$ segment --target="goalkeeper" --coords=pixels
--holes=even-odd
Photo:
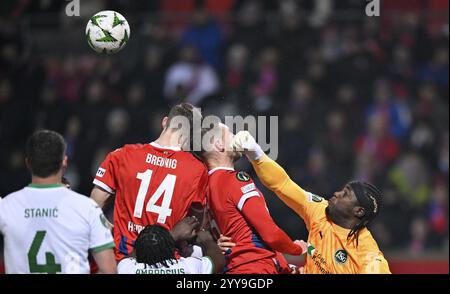
[[[388,263],[379,249],[376,242],[367,228],[368,224],[378,215],[382,201],[382,194],[374,185],[365,182],[353,181],[346,184],[341,191],[335,193],[328,201],[318,196],[304,190],[291,180],[283,168],[265,154],[248,131],[243,131],[236,134],[230,146],[237,151],[244,152],[252,164],[259,178],[264,185],[278,195],[282,201],[292,209],[305,221],[308,232],[309,231],[306,261],[304,272],[310,274],[332,274],[336,273],[347,274],[366,273],[377,274],[390,274]]]

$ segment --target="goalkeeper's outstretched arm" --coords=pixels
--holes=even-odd
[[[280,199],[300,216],[304,219],[309,228],[309,221],[314,213],[317,203],[309,201],[312,195],[304,190],[294,182],[290,178],[283,168],[264,153],[261,148],[256,142],[249,132],[243,131],[236,134],[231,144],[233,149],[244,152],[251,162],[255,170],[258,177],[263,184],[265,186],[276,194]]]

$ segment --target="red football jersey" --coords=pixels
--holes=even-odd
[[[228,168],[219,168],[209,171],[208,200],[208,204],[211,216],[214,220],[212,224],[214,230],[214,225],[224,235],[232,238],[231,241],[237,244],[232,248],[230,252],[226,252],[226,265],[225,272],[242,264],[265,258],[272,258],[276,257],[276,252],[271,249],[268,245],[264,243],[258,233],[247,221],[241,212],[246,201],[253,197],[259,197],[259,201],[265,202],[263,195],[256,187],[253,181],[246,173],[234,171],[234,169]]]
[[[131,253],[138,233],[147,225],[160,224],[170,229],[178,222],[185,217],[191,204],[196,202],[205,205],[208,176],[205,165],[191,154],[176,148],[164,148],[155,143],[127,145],[108,154],[106,158],[99,168],[93,183],[112,194],[115,194],[114,217],[114,235],[116,260],[120,260]]]

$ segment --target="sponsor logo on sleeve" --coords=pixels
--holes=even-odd
[[[242,193],[244,193],[244,194],[256,189],[255,184],[253,183],[251,183],[242,187],[241,188]]]
[[[105,169],[101,168],[99,168],[96,174],[97,177],[103,177],[105,175],[106,171]]]

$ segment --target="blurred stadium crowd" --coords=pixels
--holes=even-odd
[[[36,128],[48,128],[62,133],[68,143],[69,168],[66,175],[75,190],[89,195],[93,174],[106,153],[127,143],[149,142],[160,132],[160,120],[170,106],[182,99],[202,107],[204,112],[222,115],[277,115],[279,119],[279,161],[296,181],[306,189],[327,198],[349,179],[356,178],[373,182],[383,188],[385,200],[381,215],[371,229],[382,250],[399,250],[417,255],[429,249],[448,254],[449,97],[448,28],[448,0],[384,0],[381,17],[368,17],[364,14],[366,1],[293,1],[224,0],[220,1],[169,0],[151,1],[81,1],[81,19],[64,16],[65,1],[21,1],[1,1],[0,15],[0,197],[29,183],[29,175],[24,165],[23,150],[26,137]],[[83,30],[89,16],[103,9],[111,9],[122,13],[130,21],[131,37],[127,48],[115,56],[101,56],[88,49]],[[292,236],[306,238],[306,229],[298,226],[298,218],[277,199],[266,192],[269,207],[276,222]],[[242,161],[242,168],[251,168]]]

